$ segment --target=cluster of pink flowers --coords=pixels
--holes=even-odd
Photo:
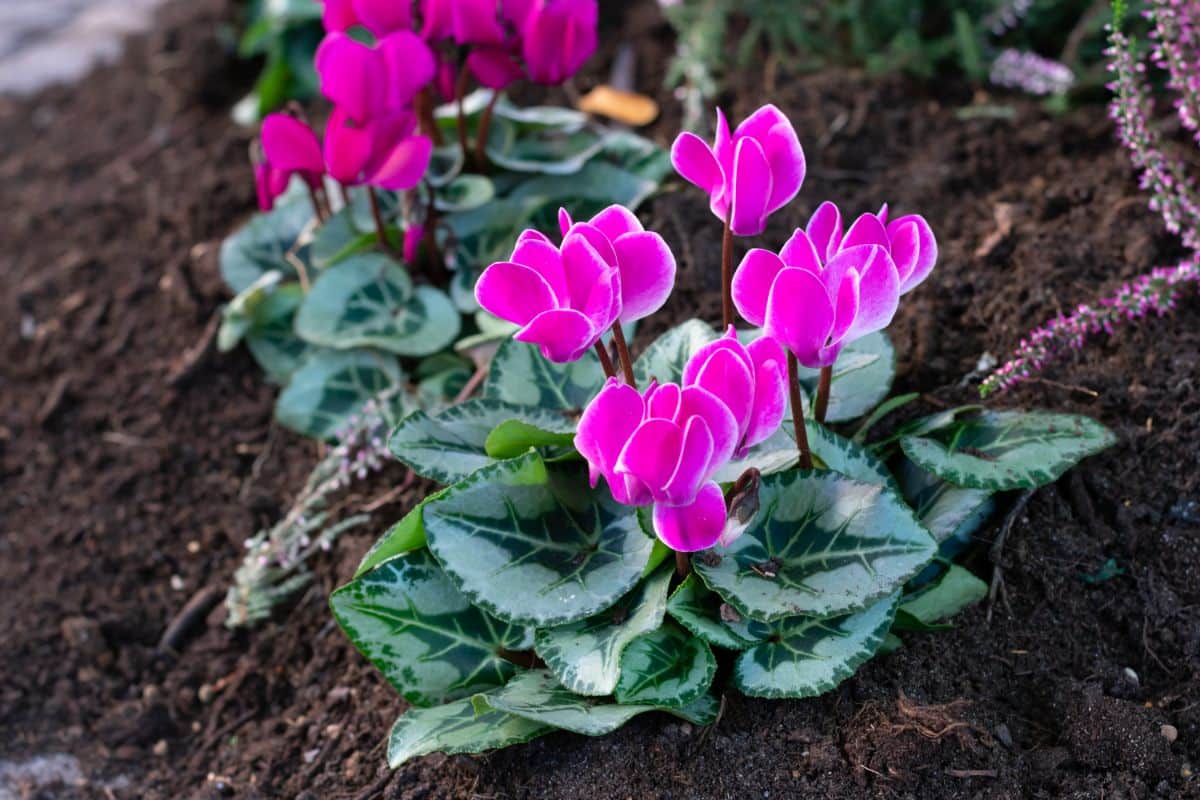
[[[1108,85],[1114,95],[1109,114],[1116,123],[1119,140],[1130,152],[1134,165],[1141,173],[1140,184],[1151,196],[1150,207],[1161,215],[1168,230],[1182,237],[1184,243],[1194,250],[1200,246],[1200,207],[1195,186],[1181,161],[1172,158],[1165,152],[1159,133],[1151,124],[1153,105],[1144,79],[1145,65],[1136,59],[1131,43],[1121,31],[1113,30],[1110,36],[1110,46],[1107,53],[1111,59],[1109,69],[1116,78]]]
[[[1075,75],[1069,67],[1060,62],[1045,58],[1033,52],[1006,48],[994,61],[989,76],[992,83],[999,86],[1016,89],[1035,95],[1048,95],[1066,92],[1072,87],[1075,81]]]
[[[346,186],[365,185],[396,191],[412,189],[421,181],[432,155],[434,130],[418,131],[422,120],[414,104],[431,87],[449,100],[465,88],[462,77],[469,73],[482,85],[497,91],[524,77],[545,84],[561,83],[579,69],[596,48],[597,0],[421,0],[416,4],[394,0],[326,0],[323,18],[327,33],[314,60],[323,94],[334,106],[321,142],[308,124],[288,114],[272,114],[262,123],[262,161],[255,167],[260,207],[268,211],[294,175],[300,175],[316,193],[325,174]]]
[[[737,535],[741,526],[727,526],[726,500],[713,476],[731,460],[770,437],[780,426],[788,408],[789,380],[800,391],[793,359],[810,367],[830,368],[847,342],[890,324],[902,295],[919,285],[935,266],[938,245],[927,222],[916,214],[890,220],[886,204],[878,213],[862,215],[846,230],[838,207],[825,202],[779,253],[751,250],[734,274],[730,261],[726,296],[746,320],[763,331],[746,346],[730,323],[724,335],[689,358],[679,383],[656,382],[639,391],[619,326],[651,315],[666,302],[675,280],[676,260],[661,236],[646,230],[628,210],[614,205],[585,223],[560,213],[561,245],[532,229],[520,235],[510,260],[489,265],[476,285],[476,299],[484,309],[521,327],[514,338],[537,345],[549,360],[570,363],[595,347],[610,377],[605,387],[584,411],[574,442],[589,464],[593,486],[603,476],[615,500],[633,506],[653,505],[653,525],[659,538],[678,553],[702,550]],[[754,236],[764,231],[768,217],[796,197],[805,176],[805,157],[792,124],[776,107],[767,105],[732,130],[719,111],[715,141],[710,145],[689,132],[679,136],[671,151],[676,171],[709,194],[711,212],[725,223],[728,236]],[[626,379],[620,381],[600,337],[612,329]]]
[[[1151,57],[1155,64],[1168,74],[1168,87],[1177,93],[1175,105],[1181,121],[1200,142],[1200,3],[1195,0],[1153,0],[1145,13],[1154,26],[1150,34],[1155,42]]]
[[[984,396],[997,391],[1002,391],[1031,378],[1050,361],[1066,351],[1081,348],[1088,337],[1101,332],[1111,335],[1119,324],[1141,318],[1153,313],[1161,316],[1174,308],[1180,295],[1188,285],[1200,283],[1200,257],[1194,256],[1174,267],[1158,268],[1120,287],[1116,293],[1094,305],[1081,304],[1071,315],[1055,318],[1022,340],[1015,357],[987,378],[980,387]]]

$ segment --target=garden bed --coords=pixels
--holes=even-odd
[[[0,680],[0,765],[63,752],[80,759],[85,784],[45,789],[53,797],[531,797],[1181,796],[1198,789],[1190,770],[1200,768],[1200,394],[1200,304],[1192,296],[1174,312],[1097,343],[997,402],[1091,414],[1118,433],[1120,444],[1035,495],[1016,517],[1001,553],[1003,592],[957,618],[954,631],[909,636],[902,651],[873,661],[833,693],[810,701],[766,702],[728,693],[719,723],[707,730],[653,714],[602,740],[559,734],[485,758],[424,758],[391,773],[384,764],[383,738],[403,704],[335,627],[325,600],[350,575],[375,536],[431,488],[425,483],[387,498],[404,471],[394,466],[345,500],[354,509],[385,496],[371,525],[346,536],[316,566],[317,580],[286,607],[288,621],[235,635],[222,628],[220,609],[172,654],[158,648],[163,632],[188,601],[210,589],[222,596],[249,535],[280,516],[316,458],[316,446],[271,424],[273,392],[245,352],[223,357],[202,348],[213,314],[227,298],[217,271],[217,248],[254,202],[244,134],[229,123],[228,108],[248,80],[217,42],[217,23],[233,19],[225,0],[171,4],[154,33],[135,41],[124,60],[76,87],[0,103],[4,209],[0,238],[15,246],[5,263],[0,421]],[[940,266],[902,308],[891,330],[899,357],[899,390],[924,390],[924,411],[974,400],[976,386],[963,380],[986,351],[1004,358],[1031,327],[1180,254],[1147,205],[1100,106],[1049,117],[1033,103],[1013,100],[1014,118],[959,118],[971,90],[836,72],[763,84],[760,73],[741,75],[724,101],[735,120],[769,100],[794,119],[810,163],[807,198],[830,196],[845,208],[920,211],[939,231]],[[719,231],[698,194],[671,186],[642,213],[677,249],[681,281],[669,308],[638,333],[640,346],[673,321],[719,315]],[[651,3],[628,14],[620,38],[636,43],[641,87],[658,87],[669,46]],[[965,563],[987,581],[994,574],[989,552],[1011,497]],[[775,216],[765,240],[775,247],[812,211],[801,201]],[[649,133],[664,144],[679,125],[672,99],[663,95],[665,117]]]

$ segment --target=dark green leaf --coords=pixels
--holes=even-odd
[[[310,355],[292,377],[290,382],[277,401],[276,417],[280,423],[300,433],[317,438],[330,438],[368,400],[401,384],[403,376],[394,356],[374,350],[359,349],[347,351],[318,350]]]
[[[605,376],[597,358],[590,353],[577,361],[566,364],[557,364],[546,359],[536,346],[509,338],[502,342],[492,361],[484,390],[485,397],[521,405],[532,406],[578,414],[604,385]]]
[[[728,604],[716,593],[711,591],[692,573],[671,593],[666,610],[670,615],[693,634],[713,646],[731,650],[744,650],[766,638],[769,633],[769,624],[750,620]]]
[[[555,730],[552,726],[486,708],[480,711],[472,698],[430,708],[410,708],[397,721],[391,730],[388,741],[388,765],[394,769],[415,757],[437,752],[448,754],[478,753],[525,742]]]
[[[716,672],[716,660],[707,643],[701,639],[693,637],[673,624],[669,623],[636,639],[626,649],[621,659],[620,678],[614,694],[618,702],[625,705],[646,704],[662,707],[684,707],[707,694]]]

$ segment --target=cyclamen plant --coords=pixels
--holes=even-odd
[[[1090,419],[1067,415],[961,407],[907,423],[887,438],[865,444],[875,422],[914,396],[886,399],[895,362],[884,332],[904,294],[928,277],[938,257],[932,227],[921,217],[866,214],[844,231],[837,207],[827,203],[779,254],[755,249],[725,277],[726,314],[719,332],[695,319],[669,330],[633,360],[620,326],[659,310],[670,292],[676,263],[665,241],[617,205],[582,223],[562,214],[560,244],[532,230],[518,236],[510,258],[491,264],[475,287],[480,304],[519,328],[496,352],[481,395],[434,415],[418,410],[398,424],[388,441],[391,452],[414,471],[447,485],[395,523],[366,556],[353,580],[330,598],[334,614],[348,636],[411,705],[391,730],[388,751],[392,766],[429,752],[477,752],[525,741],[557,729],[595,736],[610,732],[637,714],[659,710],[705,726],[718,718],[717,692],[731,688],[760,697],[809,697],[832,689],[876,654],[903,645],[893,632],[924,630],[983,597],[987,586],[951,560],[990,515],[996,494],[1051,483],[1077,461],[1112,444],[1112,434]],[[790,122],[768,106],[711,148],[685,135],[674,149],[679,172],[708,192],[727,231],[751,235],[801,187],[804,159]],[[851,440],[827,426],[868,415]],[[719,661],[732,661],[730,687],[713,687]],[[750,326],[738,330],[735,308]]]

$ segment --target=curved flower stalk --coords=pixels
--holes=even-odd
[[[806,174],[805,157],[794,127],[775,105],[764,105],[741,123],[732,133],[723,112],[718,108],[716,139],[711,146],[691,132],[680,133],[672,147],[671,158],[677,173],[709,194],[711,211],[725,223],[722,256],[723,325],[727,327],[734,322],[730,288],[733,265],[733,236],[755,236],[765,231],[767,218],[792,200],[800,190]]]
[[[522,327],[516,339],[538,344],[546,358],[560,362],[577,360],[611,328],[617,341],[627,383],[633,384],[632,365],[620,326],[653,314],[664,304],[674,283],[677,261],[660,235],[647,231],[628,209],[614,204],[586,222],[574,222],[564,208],[558,214],[564,242],[557,249],[546,236],[531,228],[521,234],[511,260],[490,265],[476,284],[476,299],[486,311]],[[603,361],[608,358],[601,345],[598,349]]]
[[[767,336],[745,348],[732,332],[696,353],[686,365],[682,384],[653,384],[643,393],[612,378],[585,410],[576,435],[576,447],[588,462],[592,485],[603,475],[616,501],[638,507],[652,503],[655,534],[674,551],[686,553],[706,549],[720,541],[726,530],[726,504],[721,488],[711,477],[736,454],[767,438],[778,428],[784,414],[782,348]]]

